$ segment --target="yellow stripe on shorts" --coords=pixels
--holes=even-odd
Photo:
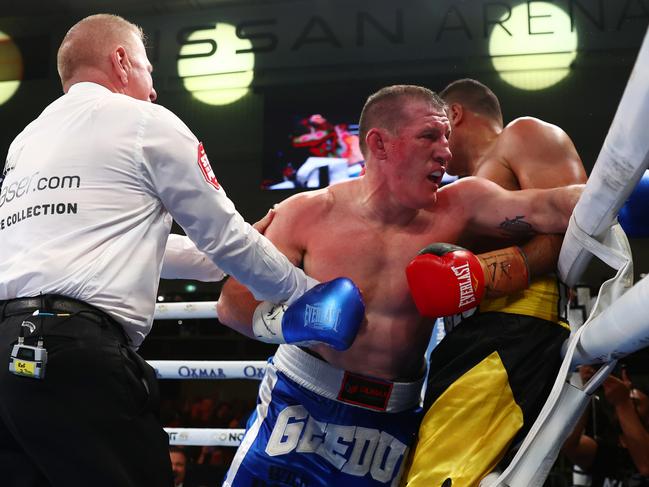
[[[418,440],[413,450],[408,471],[404,476],[402,484],[411,487],[424,487],[441,486],[447,478],[451,478],[453,487],[473,487],[497,465],[512,439],[523,424],[523,413],[515,401],[508,379],[508,375],[497,351],[493,353],[463,375],[439,397],[427,412],[420,427]]]
[[[492,311],[531,316],[553,322],[559,322],[559,317],[558,313],[559,293],[558,284],[556,276],[544,276],[533,280],[528,288],[520,292],[510,295],[492,299],[485,298],[481,303],[479,308],[481,312],[487,312]]]

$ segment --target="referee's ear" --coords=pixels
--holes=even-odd
[[[117,46],[111,53],[110,58],[111,64],[115,78],[121,83],[122,87],[125,88],[128,84],[128,74],[131,64],[124,46]]]

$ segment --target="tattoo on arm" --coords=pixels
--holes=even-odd
[[[524,214],[511,219],[506,217],[504,221],[500,223],[499,227],[502,231],[505,237],[520,238],[529,237],[535,235],[532,225],[524,220]]]

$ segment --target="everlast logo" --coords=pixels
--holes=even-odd
[[[334,306],[311,305],[307,304],[305,308],[304,321],[304,326],[316,329],[333,329],[331,330],[336,331],[341,310]]]
[[[390,483],[399,470],[408,450],[405,444],[387,432],[365,427],[321,422],[312,418],[302,405],[288,406],[280,412],[265,450],[268,455],[273,456],[285,455],[294,452],[300,454],[316,454],[339,470],[347,474],[359,477],[369,476],[375,481],[381,483]]]
[[[459,307],[463,307],[476,301],[474,290],[472,285],[469,265],[468,263],[457,267],[452,266],[451,268],[458,280],[460,294]]]

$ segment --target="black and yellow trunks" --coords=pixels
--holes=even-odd
[[[424,407],[426,413],[420,428],[417,442],[412,451],[409,468],[404,477],[404,484],[409,486],[444,487],[476,487],[482,478],[498,465],[512,445],[519,443],[530,428],[546,400],[561,363],[560,348],[569,335],[569,330],[557,323],[531,316],[497,312],[482,312],[464,320],[445,337],[432,353]]]
[[[533,279],[528,288],[511,295],[495,298],[485,298],[480,305],[479,312],[483,313],[492,311],[532,316],[549,321],[563,323],[567,328],[565,312],[567,298],[565,286],[560,283],[555,275],[547,275]]]

